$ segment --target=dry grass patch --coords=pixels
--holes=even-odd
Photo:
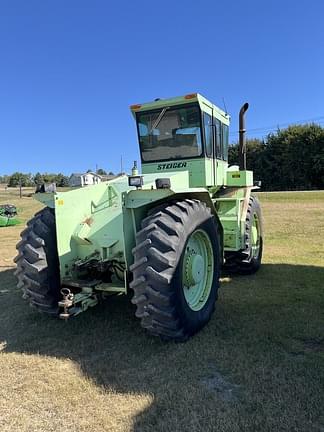
[[[185,344],[162,343],[143,332],[134,316],[134,309],[127,298],[118,297],[66,323],[42,316],[28,307],[15,287],[12,260],[21,227],[6,228],[0,231],[0,428],[3,432],[77,431],[182,431],[224,432],[259,431],[286,431],[317,432],[323,430],[324,372],[324,353],[322,349],[324,322],[324,192],[260,194],[265,216],[266,234],[264,265],[256,276],[231,278],[224,274],[219,300],[214,317],[205,329]],[[5,197],[18,206],[25,221],[41,206],[29,198]]]

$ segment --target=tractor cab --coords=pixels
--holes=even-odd
[[[225,184],[226,176],[228,150],[229,128],[230,116],[199,94],[190,94],[185,96],[168,99],[158,99],[153,102],[130,106],[136,120],[137,130],[140,150],[143,174],[173,171],[189,171],[189,187],[198,187],[221,186]]]

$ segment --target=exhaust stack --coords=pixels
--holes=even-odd
[[[249,107],[249,103],[245,103],[241,108],[239,114],[239,169],[242,170],[246,170],[246,139],[245,132],[246,134],[245,121],[245,114]]]

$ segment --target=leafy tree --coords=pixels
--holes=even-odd
[[[305,125],[292,125],[287,128],[268,135],[264,142],[256,139],[251,140],[247,140],[247,168],[254,170],[254,178],[262,181],[262,190],[288,190],[317,189],[324,188],[324,129],[318,125],[314,124],[307,124]],[[231,164],[237,163],[238,155],[238,143],[229,148],[229,160]]]
[[[36,185],[39,185],[43,183],[44,181],[43,177],[41,173],[38,172],[34,175],[33,180]]]
[[[8,184],[9,187],[15,187],[20,186],[20,185],[24,187],[33,185],[32,175],[30,174],[26,174],[18,172],[16,172],[12,174],[9,179]]]
[[[8,184],[9,182],[10,176],[8,175],[3,175],[1,176],[0,177],[0,184]]]
[[[61,173],[58,173],[54,178],[54,182],[55,182],[57,186],[61,187],[65,187],[69,185],[69,178]]]
[[[303,125],[292,125],[287,128],[270,134],[264,140],[256,139],[247,139],[247,169],[254,170],[254,179],[262,181],[262,190],[291,190],[324,189],[324,128],[315,124],[307,124]],[[16,172],[9,176],[0,176],[0,182],[5,183],[12,187],[23,186],[29,186],[45,182],[54,182],[59,186],[68,186],[68,177],[62,174],[38,173],[34,175]],[[238,164],[238,143],[229,147],[229,165]],[[106,171],[101,168],[96,172],[100,175],[106,175]],[[115,175],[111,170],[108,175]],[[91,168],[86,172],[92,172]]]
[[[68,186],[69,178],[63,174],[61,173],[56,174],[50,173],[46,173],[42,174],[38,172],[33,178],[34,183],[37,185],[37,184],[48,183],[56,183],[56,185],[61,187]]]
[[[107,175],[107,173],[104,169],[100,168],[97,170],[97,174],[100,175]]]

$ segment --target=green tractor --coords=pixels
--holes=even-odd
[[[204,326],[212,315],[218,295],[220,273],[223,266],[229,271],[249,275],[259,270],[262,254],[262,221],[260,205],[252,190],[256,189],[251,171],[246,170],[244,115],[249,106],[245,103],[240,112],[240,143],[239,166],[228,167],[229,115],[197,93],[130,106],[136,122],[142,165],[142,174],[138,173],[135,163],[131,175],[121,175],[109,181],[64,192],[58,192],[44,185],[34,196],[46,206],[29,221],[17,246],[18,254],[16,258],[18,284],[28,302],[42,312],[65,319],[82,312],[108,296],[133,292],[132,303],[136,305],[136,316],[147,331],[166,340],[184,341]]]

